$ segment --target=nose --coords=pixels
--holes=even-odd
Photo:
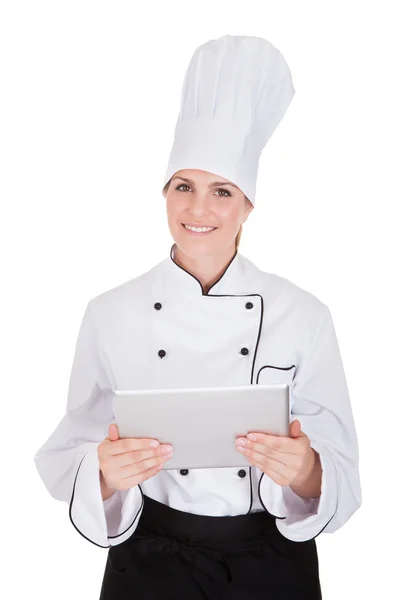
[[[199,217],[206,216],[209,212],[208,198],[206,193],[200,194],[202,193],[193,193],[190,199],[189,208],[189,212],[193,215]]]

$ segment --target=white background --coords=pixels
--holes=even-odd
[[[1,533],[4,552],[1,587],[10,586],[6,598],[87,599],[98,599],[107,553],[80,536],[69,521],[67,504],[52,499],[36,472],[33,457],[64,415],[68,380],[80,319],[90,298],[146,271],[168,254],[172,243],[161,189],[178,111],[183,75],[197,45],[226,34],[265,36],[282,52],[291,69],[296,93],[287,113],[261,156],[255,209],[245,225],[239,251],[261,268],[285,277],[318,296],[332,311],[345,368],[358,433],[363,501],[361,507],[340,531],[317,537],[324,600],[402,597],[408,587],[409,498],[404,489],[408,480],[409,428],[409,266],[409,69],[408,2],[318,1],[186,2],[22,1],[2,1],[0,12],[1,227],[2,289],[1,331],[3,392]]]

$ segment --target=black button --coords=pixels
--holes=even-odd
[[[252,307],[254,306],[252,302],[247,302],[245,306],[246,306],[247,310],[248,309],[254,308]]]
[[[244,478],[246,475],[246,471],[243,469],[242,469],[238,471],[238,476],[242,478]]]
[[[188,474],[189,472],[189,470],[187,469],[181,469],[180,472],[180,474],[184,476]]]
[[[166,355],[166,351],[162,349],[158,351],[158,355],[162,358]]]
[[[156,310],[160,310],[162,308],[162,304],[160,302],[156,302],[154,305],[154,307]]]
[[[249,352],[249,350],[245,347],[244,346],[241,350],[241,354],[243,355],[247,355]]]

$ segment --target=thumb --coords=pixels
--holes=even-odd
[[[307,435],[301,430],[301,424],[299,420],[296,419],[291,422],[290,427],[290,437],[296,438],[299,437],[303,437]]]
[[[108,431],[108,436],[107,436],[111,441],[115,441],[119,439],[118,427],[117,426],[115,423],[111,423],[109,426]]]

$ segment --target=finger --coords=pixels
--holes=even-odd
[[[292,438],[285,436],[274,436],[266,434],[259,433],[251,434],[256,436],[256,440],[250,440],[254,443],[258,443],[267,447],[273,449],[292,454],[296,454],[299,452],[296,444],[296,440]]]
[[[167,459],[161,456],[156,456],[154,457],[145,459],[141,461],[125,466],[120,469],[120,475],[121,479],[127,479],[133,476],[144,473],[148,470],[155,468],[165,463]]]
[[[159,447],[159,443],[158,440],[154,440],[151,438],[121,438],[121,439],[114,441],[110,450],[111,455],[119,454],[125,452],[131,452],[137,450],[152,449],[151,443],[155,441],[156,447]]]
[[[292,456],[296,456],[288,453],[273,449],[267,447],[260,444],[255,443],[247,449],[251,452],[259,453],[268,457],[276,460],[286,465],[292,462]]]
[[[289,462],[293,462],[291,457],[296,457],[296,455],[290,455],[289,453],[283,452],[279,450],[275,450],[263,445],[256,442],[251,442],[248,440],[246,440],[246,446],[237,445],[237,449],[246,456],[250,456],[252,452],[257,452],[264,455],[275,459],[284,464],[288,464]]]
[[[108,436],[107,436],[111,441],[115,441],[119,439],[119,434],[117,425],[115,423],[111,423],[109,426],[108,431]]]
[[[121,467],[143,461],[150,458],[156,457],[160,458],[163,457],[167,459],[171,458],[172,453],[165,453],[165,449],[173,447],[163,444],[156,448],[152,449],[154,448],[133,451],[131,452],[127,452],[114,456],[116,466]]]
[[[284,451],[271,448],[255,442],[252,443],[248,442],[246,448],[252,451],[258,452],[265,455],[270,457],[284,464],[294,464],[296,457],[300,455],[300,447],[298,448],[298,452],[292,453]]]
[[[302,428],[301,424],[299,420],[295,419],[290,424],[290,436],[295,438],[296,437],[307,437],[306,433],[302,430]]]

